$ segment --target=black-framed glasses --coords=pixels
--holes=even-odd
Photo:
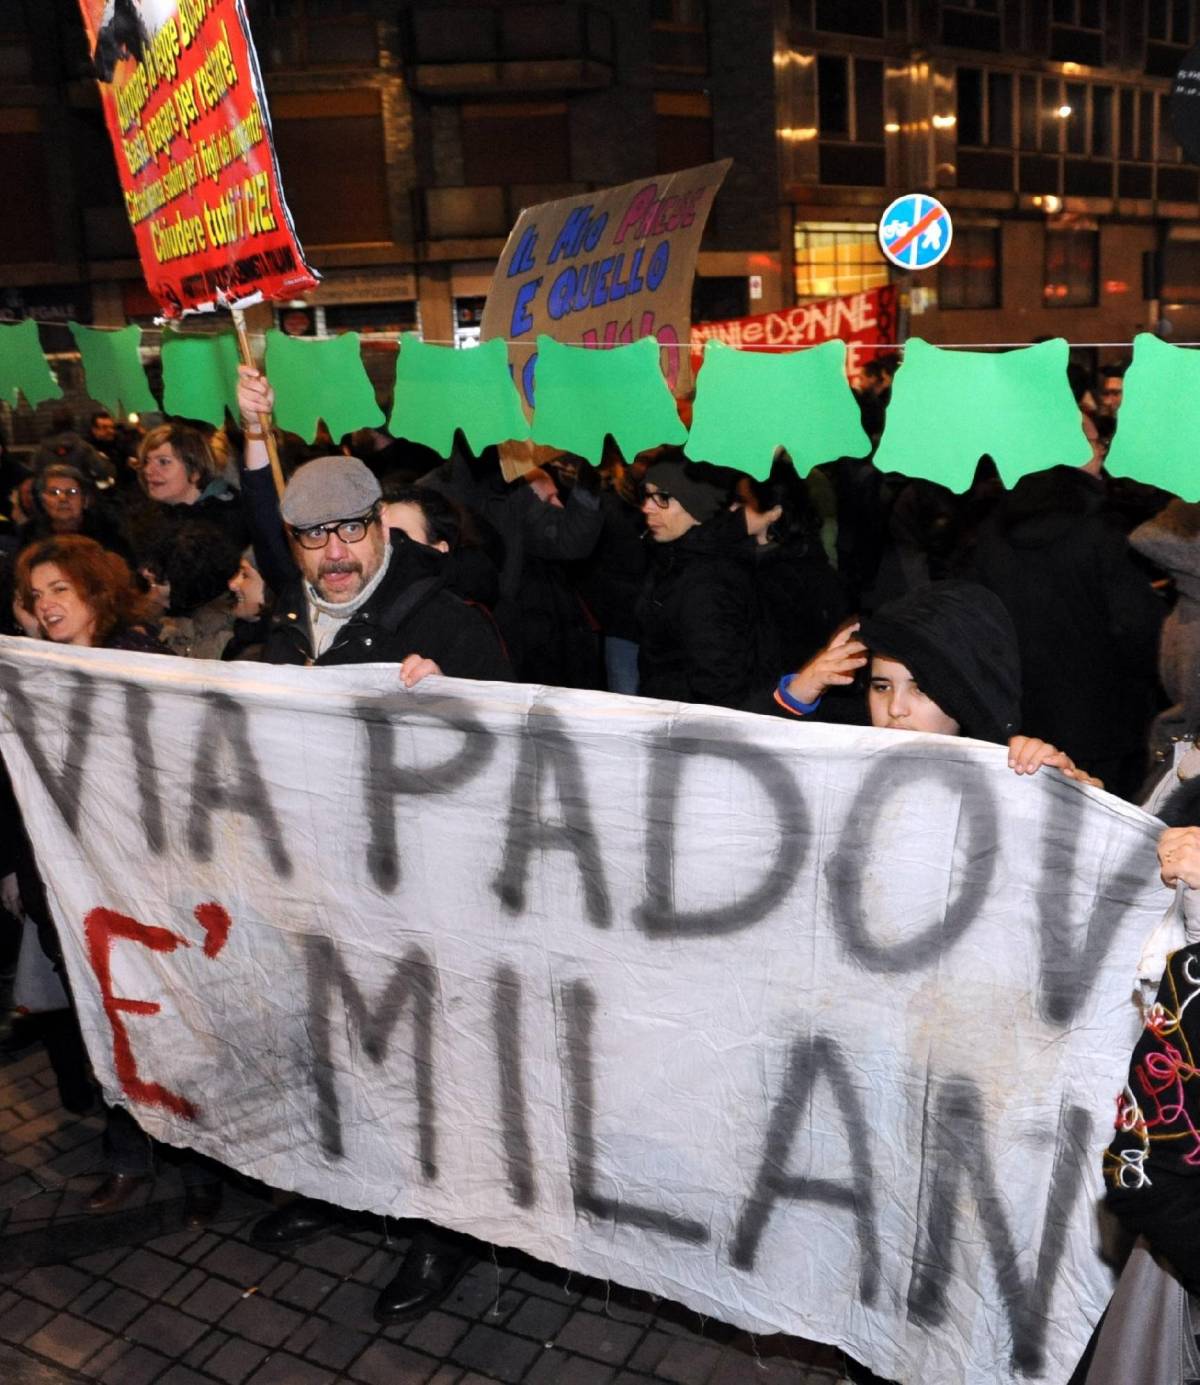
[[[336,534],[340,541],[348,545],[353,545],[362,541],[376,516],[376,508],[372,507],[370,511],[360,517],[302,529],[290,526],[291,532],[296,541],[305,549],[316,550],[326,547],[331,534]]]
[[[59,487],[51,486],[47,486],[42,494],[53,498],[72,497],[78,497],[81,493],[80,487],[75,486]]]
[[[646,500],[651,500],[657,508],[665,510],[669,505],[672,497],[668,492],[661,490],[649,490],[643,485],[640,490],[640,502],[643,506]]]

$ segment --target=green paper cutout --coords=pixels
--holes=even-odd
[[[393,436],[427,446],[445,458],[451,454],[455,429],[460,429],[475,456],[491,444],[528,438],[530,430],[509,370],[506,342],[498,337],[468,350],[425,344],[416,333],[405,333],[397,360],[393,406],[388,428]]]
[[[133,412],[156,412],[160,407],[151,392],[140,356],[141,330],[136,324],[117,330],[90,328],[71,322],[69,327],[80,353],[88,396],[103,405],[118,418]]]
[[[13,325],[0,325],[0,398],[6,400],[15,408],[18,403],[18,392],[24,396],[28,405],[33,408],[43,401],[62,398],[63,391],[51,371],[41,346],[36,323],[31,318]]]
[[[1200,468],[1197,464],[1196,439],[1200,424],[1200,352],[1165,343],[1151,333],[1141,333],[1135,338],[1132,364],[1127,371],[1117,427],[1104,465],[1111,476],[1128,477],[1172,492],[1186,501],[1200,501]]]
[[[652,336],[612,349],[562,345],[546,335],[538,336],[532,440],[587,458],[593,465],[600,461],[605,439],[610,432],[627,461],[640,452],[664,443],[682,443],[688,436],[661,370],[659,344]]]
[[[699,373],[692,427],[685,451],[690,458],[735,468],[763,481],[769,476],[777,447],[786,448],[801,478],[819,464],[844,456],[866,456],[871,444],[862,427],[860,411],[845,374],[845,342],[833,339],[810,349],[774,354],[737,350],[718,341],[708,341]]]
[[[1060,464],[1082,465],[1091,458],[1091,448],[1082,431],[1080,413],[1067,380],[1068,343],[1060,338],[1000,354],[942,350],[915,337],[906,342],[903,363],[895,375],[883,436],[873,463],[878,469],[931,480],[961,494],[972,484],[980,456],[991,454],[1004,484],[1011,488],[1022,476]]]
[[[164,412],[174,416],[205,421],[218,428],[224,425],[226,407],[234,418],[238,417],[236,394],[239,357],[236,333],[205,334],[185,333],[164,327],[161,350]]]
[[[376,399],[374,389],[361,360],[358,333],[348,332],[331,339],[303,340],[272,330],[266,334],[265,370],[276,395],[275,418],[279,427],[312,442],[316,435],[318,422],[322,418],[335,441],[358,428],[382,426],[385,419]]]

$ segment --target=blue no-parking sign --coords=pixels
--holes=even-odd
[[[935,198],[925,193],[910,193],[897,198],[888,206],[879,222],[878,237],[883,252],[889,261],[900,268],[911,271],[930,268],[938,263],[950,249],[953,228],[949,211]]]

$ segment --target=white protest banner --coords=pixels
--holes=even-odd
[[[405,693],[392,666],[314,669],[235,665],[2,641],[0,740],[51,895],[87,1040],[106,1090],[158,1137],[203,1151],[271,1184],[377,1213],[422,1216],[592,1275],[653,1291],[735,1324],[838,1343],[881,1375],[901,1381],[1065,1383],[1110,1290],[1094,1248],[1101,1160],[1135,1032],[1130,982],[1141,945],[1168,897],[1157,881],[1152,818],[1051,772],[1018,778],[998,748],[950,738],[815,725],[604,694],[433,679]]]

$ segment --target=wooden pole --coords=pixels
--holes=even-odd
[[[285,484],[270,416],[261,413],[258,417],[259,427],[263,434],[268,453],[273,478],[278,496],[282,495]],[[243,363],[257,369],[259,368],[251,349],[243,309],[232,307],[231,312],[238,340],[240,356]]]

